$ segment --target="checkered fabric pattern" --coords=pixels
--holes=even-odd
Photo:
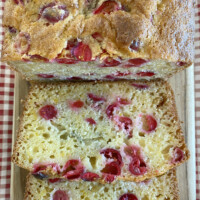
[[[10,200],[10,184],[11,166],[10,159],[11,155],[12,135],[12,124],[13,108],[14,86],[14,73],[7,68],[0,62],[0,200]],[[200,0],[197,0],[197,4],[195,12],[195,21],[196,25],[195,42],[195,49],[196,53],[195,60],[195,85],[196,117],[196,186],[197,190],[196,192],[197,196],[197,200],[200,200]],[[3,7],[5,0],[1,0],[0,5],[0,19],[2,19]],[[0,20],[0,45],[2,44],[3,31],[1,27],[2,27],[2,21]]]

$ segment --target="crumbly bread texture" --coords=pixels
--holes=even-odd
[[[140,183],[128,182],[124,182],[120,181],[113,184],[101,184],[93,182],[69,182],[59,181],[55,183],[52,183],[46,180],[40,180],[31,175],[28,176],[27,181],[26,187],[25,200],[66,200],[70,199],[77,200],[83,199],[81,200],[159,200],[179,200],[178,188],[177,183],[176,174],[175,169],[159,177],[154,178]]]
[[[93,1],[89,0],[61,0],[57,1],[45,0],[41,1],[37,0],[6,0],[3,21],[5,34],[2,55],[2,60],[8,63],[11,67],[20,72],[23,76],[29,80],[46,80],[59,79],[63,80],[74,79],[139,79],[166,78],[192,64],[193,60],[194,5],[194,0],[181,1],[179,0],[156,0],[152,1],[140,0],[122,0],[118,1],[110,0],[97,0]]]
[[[123,82],[97,82],[67,83],[33,84],[25,104],[25,108],[21,120],[19,133],[15,146],[12,158],[13,162],[22,167],[43,178],[52,177],[61,177],[70,180],[80,180],[78,179],[96,180],[102,182],[111,182],[115,180],[136,181],[141,181],[145,179],[160,175],[172,168],[179,165],[184,162],[189,158],[189,153],[186,147],[180,124],[177,116],[173,92],[168,84],[164,81],[156,82]]]

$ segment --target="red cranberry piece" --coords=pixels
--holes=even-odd
[[[61,64],[74,64],[78,63],[78,61],[73,59],[63,58],[55,58],[54,61]]]
[[[84,173],[81,175],[81,179],[85,181],[95,181],[95,180],[100,178],[98,174],[90,172],[85,172],[87,173]]]
[[[105,14],[109,14],[114,11],[120,10],[120,6],[119,5],[116,1],[109,0],[104,2],[103,2],[101,6],[96,9],[93,13],[94,14],[98,14],[102,13]]]
[[[148,89],[150,87],[148,85],[142,84],[132,83],[131,85],[137,88],[138,89]]]
[[[80,160],[69,160],[65,165],[63,171],[64,171],[63,176],[68,179],[71,180],[75,179],[80,178],[81,174],[84,172],[84,168]]]
[[[155,75],[155,73],[153,72],[148,71],[146,72],[139,72],[135,74],[138,76],[143,77],[147,76],[150,77]]]
[[[111,80],[116,80],[118,79],[111,75],[107,75],[103,78]]]
[[[70,103],[70,107],[75,110],[82,108],[84,105],[84,103],[82,101],[78,100],[77,101],[71,102]]]
[[[135,195],[130,193],[125,193],[127,194],[123,194],[119,199],[120,200],[138,200],[138,199]]]
[[[41,117],[47,120],[50,120],[56,117],[57,116],[57,112],[56,108],[52,105],[47,105],[43,106],[41,109],[40,107],[39,113]]]
[[[77,39],[72,39],[68,41],[67,44],[66,50],[70,50],[78,44],[78,43]]]
[[[66,80],[74,81],[78,81],[83,79],[80,77],[69,77],[71,78],[66,78]]]
[[[184,158],[184,154],[182,150],[180,148],[176,147],[174,150],[172,162],[174,163],[181,162]]]
[[[124,148],[124,152],[129,156],[133,158],[133,157],[141,155],[140,154],[140,148],[136,146],[132,145],[133,146],[127,146]]]
[[[155,130],[157,126],[157,122],[155,118],[153,116],[149,115],[142,115],[141,118],[142,125],[142,129],[146,132],[149,133],[153,131],[155,131]]]
[[[18,31],[13,27],[8,27],[9,32],[12,33],[16,33]]]
[[[123,98],[118,97],[117,100],[118,103],[122,105],[127,105],[131,104],[131,101],[128,100]]]
[[[69,198],[66,192],[62,190],[57,190],[53,195],[53,200],[69,200]]]
[[[98,41],[98,42],[102,42],[103,40],[103,38],[101,34],[97,32],[96,32],[92,34],[92,37]]]
[[[140,46],[140,42],[135,40],[133,40],[129,47],[131,50],[138,51]]]
[[[180,66],[184,66],[188,63],[180,61],[176,63],[176,65],[182,67]]]
[[[131,137],[132,135],[132,128],[133,124],[132,120],[128,117],[119,116],[115,116],[114,119],[119,128],[126,131],[128,133],[128,137]]]
[[[135,58],[133,59],[128,60],[128,65],[123,66],[125,67],[139,67],[143,65],[149,61],[139,58]]]
[[[102,151],[101,149],[100,154],[103,154],[106,158],[111,159],[112,159],[121,166],[123,165],[122,158],[120,152],[114,149],[108,148],[103,150]]]
[[[45,62],[49,62],[50,61],[46,58],[36,54],[35,55],[31,55],[30,58],[32,60],[41,60]]]
[[[15,4],[20,4],[24,5],[24,0],[13,0]]]
[[[91,125],[96,125],[96,123],[94,119],[90,118],[86,118],[86,122],[87,122]]]
[[[133,157],[133,158],[130,164],[129,165],[129,170],[133,175],[137,176],[145,174],[147,172],[147,168],[145,162],[141,159],[137,157]]]
[[[117,66],[121,64],[121,62],[114,59],[110,57],[107,57],[100,66],[101,67],[112,67]]]
[[[69,13],[69,12],[66,7],[65,5],[55,5],[57,4],[52,2],[45,6],[40,10],[39,18],[41,17],[45,19],[49,22],[51,23],[55,23],[61,20],[63,20],[68,17]]]
[[[21,32],[17,35],[16,40],[14,46],[20,54],[25,54],[29,51],[30,47],[30,35],[27,33]]]
[[[46,79],[50,78],[53,78],[55,76],[51,74],[37,74],[38,77],[43,78],[48,78]]]
[[[88,45],[81,42],[80,41],[76,47],[72,48],[71,52],[73,56],[77,59],[81,61],[91,61],[92,57],[92,52],[89,46]]]
[[[118,104],[116,103],[112,103],[114,104],[109,105],[106,110],[106,115],[109,117],[107,118],[112,118],[115,110],[118,106]]]
[[[92,93],[88,93],[88,97],[96,103],[97,102],[104,102],[107,100],[103,97],[100,97],[95,95]]]
[[[107,163],[105,167],[101,170],[102,173],[116,176],[116,175],[120,175],[121,173],[121,169],[118,162],[110,162],[112,163]]]
[[[104,182],[111,183],[115,180],[116,176],[115,175],[107,174],[103,174],[103,179],[106,181]]]
[[[47,180],[51,183],[55,183],[60,181],[62,179],[58,178],[53,178],[55,179],[49,179]]]
[[[130,72],[119,72],[119,71],[115,73],[114,76],[120,77],[127,76],[133,74]]]

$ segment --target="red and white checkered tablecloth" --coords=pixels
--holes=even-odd
[[[11,158],[12,134],[12,126],[13,108],[14,86],[14,73],[4,65],[0,62],[0,200],[10,200],[10,191],[11,161],[10,156]],[[195,100],[196,110],[195,108],[196,114],[196,154],[196,196],[197,194],[196,200],[200,200],[200,0],[197,0],[197,5],[195,11],[195,21],[196,25],[195,40],[195,53],[196,51],[195,60],[195,67],[194,71],[195,79]],[[2,27],[2,21],[0,20],[0,46],[1,48],[3,34]],[[3,7],[5,0],[0,0],[0,19],[2,18]]]

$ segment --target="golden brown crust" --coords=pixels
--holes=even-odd
[[[147,1],[135,0],[131,2],[127,0],[121,0],[120,3],[126,11],[121,10],[113,12],[109,15],[100,14],[96,15],[92,14],[94,8],[88,10],[87,5],[82,1],[59,0],[58,4],[65,4],[70,14],[65,20],[52,24],[48,25],[44,19],[38,19],[38,14],[40,11],[41,7],[52,1],[47,0],[41,1],[25,1],[24,5],[20,4],[14,4],[14,1],[8,0],[5,5],[5,9],[3,21],[5,27],[5,35],[2,56],[3,61],[14,60],[20,60],[27,57],[25,54],[22,55],[13,47],[20,32],[28,33],[30,36],[30,48],[27,54],[32,55],[37,54],[50,59],[55,58],[66,46],[66,41],[72,38],[78,38],[88,44],[92,51],[94,57],[102,52],[102,48],[106,50],[110,56],[119,56],[122,58],[130,58],[139,57],[151,59],[162,59],[172,62],[183,61],[191,64],[193,61],[193,38],[194,26],[193,7],[194,0],[182,1],[177,0],[161,1]],[[137,40],[139,39],[141,43],[141,48],[139,52],[129,50],[129,46],[132,40]],[[99,43],[91,37],[91,34],[98,31],[103,35],[103,42]],[[13,27],[17,30],[17,34],[13,34],[8,31],[8,27]],[[102,2],[97,2],[96,8],[100,6]]]

